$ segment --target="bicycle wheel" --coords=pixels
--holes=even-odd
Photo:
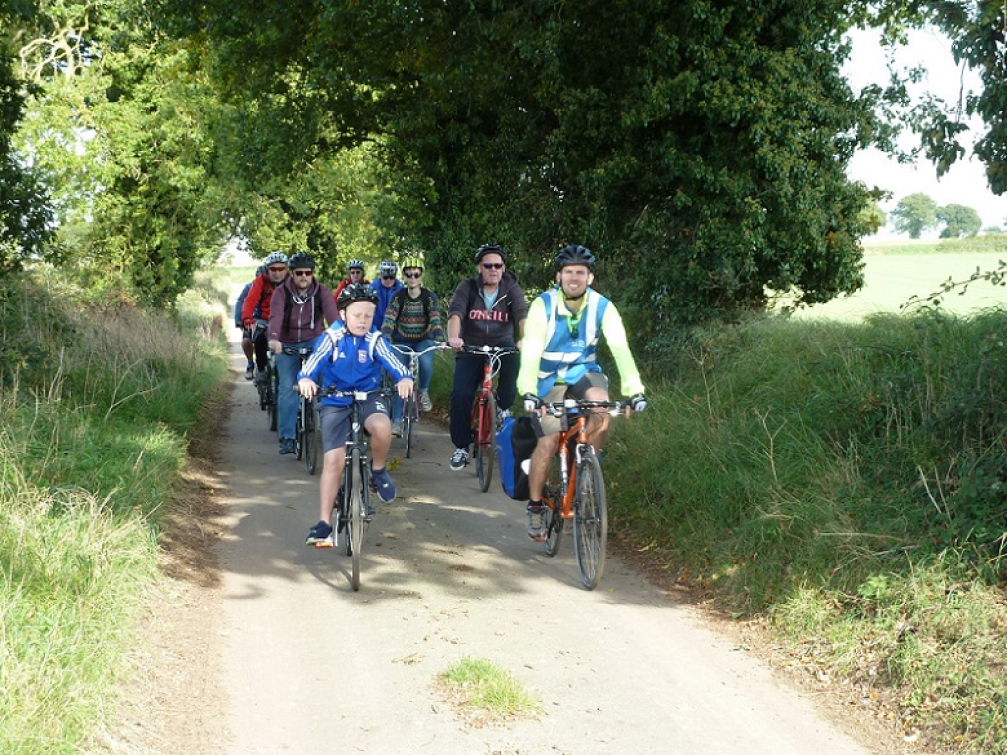
[[[350,459],[347,459],[348,471],[351,476],[347,481],[347,489],[349,498],[348,541],[351,558],[351,586],[354,591],[359,591],[360,585],[361,553],[366,511],[366,482],[364,477],[363,460],[359,448],[354,448]]]
[[[474,449],[477,474],[482,492],[487,492],[491,483],[495,456],[494,449],[496,426],[496,406],[495,397],[490,393],[485,402],[480,402],[480,404],[474,437]]]
[[[582,452],[582,458],[576,472],[576,499],[574,503],[574,533],[575,549],[583,585],[591,591],[596,587],[603,573],[607,540],[607,512],[605,492],[600,464],[592,447],[588,446]]]
[[[412,439],[412,433],[414,421],[414,413],[418,407],[415,391],[403,404],[402,427],[402,436],[404,440],[405,448],[405,457],[409,459],[411,455]]]
[[[297,461],[301,461],[303,457],[305,436],[304,417],[304,400],[301,398],[298,405],[298,413],[295,425],[295,456]]]
[[[548,556],[553,557],[558,553],[562,541],[564,521],[561,515],[562,505],[562,497],[557,489],[549,488],[544,496],[547,509],[545,513],[547,527],[545,543],[545,551]]]
[[[317,418],[314,403],[309,401],[304,401],[304,430],[302,443],[306,471],[310,475],[315,475],[319,443],[317,427]]]
[[[269,418],[269,429],[276,432],[278,423],[278,385],[277,381],[278,377],[275,368],[270,366],[268,378],[269,391],[270,395]]]

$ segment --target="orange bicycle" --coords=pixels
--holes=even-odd
[[[613,416],[620,414],[626,404],[618,401],[591,401],[572,399],[545,405],[546,410],[561,419],[560,443],[557,451],[558,471],[554,468],[543,494],[546,522],[545,552],[550,556],[555,556],[559,549],[566,521],[572,520],[576,556],[583,585],[589,590],[594,590],[603,574],[607,542],[607,502],[600,462],[593,446],[588,442],[587,425],[590,414],[603,410]]]
[[[482,493],[488,491],[491,482],[495,456],[495,438],[497,426],[497,401],[493,386],[493,379],[500,370],[503,356],[519,353],[514,347],[465,347],[465,352],[483,356],[485,360],[482,384],[474,399],[471,418],[473,455]]]

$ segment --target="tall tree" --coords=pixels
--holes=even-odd
[[[937,211],[938,207],[935,201],[925,193],[913,193],[901,199],[891,213],[896,231],[907,234],[913,239],[918,239],[925,230],[936,227],[938,223]]]
[[[982,225],[981,217],[974,208],[959,204],[953,203],[937,209],[936,214],[937,220],[945,225],[940,234],[941,238],[955,238],[977,235]]]

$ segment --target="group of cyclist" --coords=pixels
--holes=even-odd
[[[420,410],[432,410],[429,388],[433,370],[433,344],[446,342],[456,353],[450,403],[451,471],[461,471],[469,462],[472,404],[483,378],[483,356],[471,352],[472,347],[508,347],[514,351],[501,359],[497,390],[501,414],[508,414],[519,393],[539,439],[531,460],[527,511],[529,537],[539,542],[545,538],[542,494],[560,431],[557,420],[546,412],[545,405],[570,397],[607,402],[610,384],[597,361],[597,345],[603,336],[616,362],[623,394],[630,397],[625,412],[642,411],[648,402],[616,305],[592,288],[596,259],[589,248],[579,245],[566,245],[554,256],[555,285],[528,303],[516,276],[507,269],[507,253],[500,244],[484,244],[475,253],[476,274],[457,285],[448,307],[445,327],[436,295],[422,285],[423,259],[411,255],[402,261],[403,285],[395,261],[381,262],[378,280],[366,281],[363,261],[352,260],[335,293],[314,279],[315,261],[306,253],[268,255],[236,307],[235,320],[243,329],[243,348],[247,361],[245,379],[263,379],[268,350],[273,352],[279,379],[278,423],[280,454],[292,453],[298,400],[295,392],[317,400],[323,450],[319,520],[311,529],[305,543],[319,547],[333,545],[332,510],[343,471],[353,391],[378,391],[384,371],[392,375],[396,386],[391,407],[375,392],[364,408],[364,425],[371,437],[371,472],[379,499],[389,503],[397,493],[386,464],[392,436],[400,433],[403,400],[417,387]],[[588,435],[598,451],[608,438],[609,414],[592,415]],[[314,346],[303,366],[296,352],[284,354],[284,346]],[[408,367],[409,351],[424,352],[415,381]]]

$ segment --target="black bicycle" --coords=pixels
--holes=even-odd
[[[360,587],[361,563],[363,538],[374,512],[370,502],[372,486],[368,448],[368,435],[364,427],[363,407],[374,394],[380,394],[382,390],[366,391],[341,391],[330,387],[320,392],[318,396],[347,396],[353,398],[350,419],[351,434],[346,443],[346,454],[343,478],[334,507],[337,520],[333,537],[343,536],[344,553],[351,557],[351,588],[357,592]]]
[[[316,470],[318,455],[318,450],[321,446],[315,405],[314,400],[299,394],[298,411],[295,429],[295,452],[297,460],[304,460],[307,473],[312,476]],[[313,351],[313,347],[304,347],[282,346],[283,353],[292,356],[299,356],[302,366]],[[298,391],[296,385],[292,389]]]
[[[419,398],[419,393],[418,389],[412,392],[408,398],[403,400],[402,417],[402,436],[405,446],[405,457],[410,459],[412,447],[412,434],[414,425],[420,421]],[[430,351],[451,349],[445,343],[436,343],[420,351],[416,351],[406,346],[391,344],[392,348],[409,359],[409,368],[415,382],[415,386],[419,386],[419,358]]]

